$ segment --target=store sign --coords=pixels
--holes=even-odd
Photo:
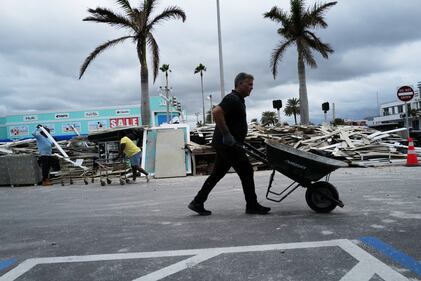
[[[130,114],[130,109],[118,109],[115,111],[116,115],[126,115]]]
[[[38,119],[39,118],[35,115],[27,115],[23,117],[23,121],[26,122],[37,121]]]
[[[55,115],[55,119],[68,119],[69,117],[69,113],[56,113]]]
[[[111,118],[110,121],[110,128],[125,126],[139,126],[139,122],[138,117],[130,117],[126,118]]]
[[[90,112],[85,112],[84,114],[85,118],[94,118],[99,116],[99,112],[97,111],[88,111]]]

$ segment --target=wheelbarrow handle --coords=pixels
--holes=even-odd
[[[253,156],[261,161],[265,164],[268,164],[268,160],[267,159],[262,152],[259,151],[255,148],[248,144],[244,143],[244,145],[237,144],[234,146],[242,150],[246,153]]]

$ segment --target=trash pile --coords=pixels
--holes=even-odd
[[[272,139],[301,150],[344,161],[351,166],[367,167],[391,165],[400,165],[406,163],[406,154],[407,148],[405,139],[401,137],[398,133],[407,130],[402,128],[384,132],[366,127],[358,126],[306,126],[300,125],[292,126],[284,125],[280,126],[264,127],[252,122],[245,141],[264,152],[265,148],[264,140],[268,139]],[[199,150],[212,149],[209,147],[212,137],[214,126],[209,125],[192,130],[191,139],[195,143],[194,148]],[[418,155],[421,155],[421,148],[416,147],[415,150]],[[254,164],[257,160],[252,159]]]

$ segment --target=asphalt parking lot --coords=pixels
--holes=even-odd
[[[203,217],[196,215],[186,208],[206,177],[202,176],[153,180],[148,183],[139,178],[137,183],[121,186],[117,183],[101,187],[98,182],[89,185],[77,184],[70,186],[0,188],[0,280],[238,280],[345,280],[372,281],[421,280],[421,185],[420,181],[421,167],[385,167],[381,168],[346,168],[337,170],[331,175],[330,182],[335,185],[345,206],[327,214],[317,214],[308,207],[304,198],[305,190],[300,188],[279,204],[264,199],[270,171],[258,171],[255,175],[258,196],[261,203],[272,208],[271,214],[265,216],[244,214],[245,205],[239,180],[236,174],[228,174],[215,188],[205,206],[213,212],[211,216]],[[277,172],[274,185],[280,188],[289,184],[289,180]]]

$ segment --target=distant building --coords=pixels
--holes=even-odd
[[[42,112],[17,114],[8,116],[0,117],[0,142],[23,139],[32,137],[32,133],[38,124],[48,127],[52,135],[57,139],[68,139],[78,134],[84,135],[88,135],[91,131],[120,126],[137,126],[141,125],[140,110],[139,105],[128,105],[126,106],[115,106],[96,108],[91,108],[76,110],[60,110],[49,112]],[[167,122],[166,104],[164,99],[158,96],[151,96],[150,99],[152,126],[157,126]],[[170,120],[181,119],[181,107],[170,104]]]
[[[359,126],[366,126],[368,125],[368,121],[366,120],[344,120],[344,125]]]
[[[411,132],[415,134],[420,134],[421,132],[420,126],[421,116],[421,100],[420,96],[421,88],[421,82],[417,82],[418,89],[414,89],[415,95],[413,99],[406,104],[396,98],[396,101],[380,104],[379,117],[374,117],[372,121],[368,121],[368,126],[380,129],[387,129],[402,128],[406,126],[405,121],[405,117],[408,113],[409,123],[409,127],[411,128]]]

